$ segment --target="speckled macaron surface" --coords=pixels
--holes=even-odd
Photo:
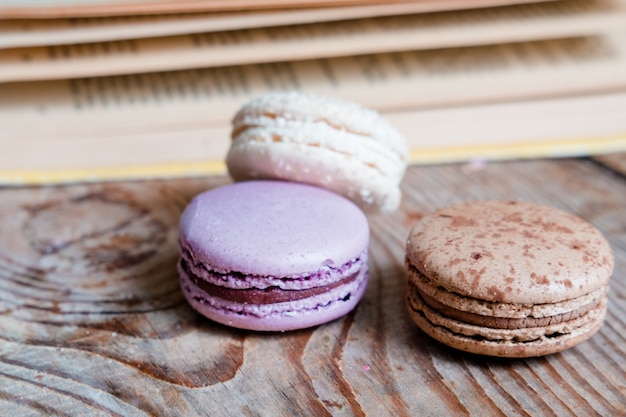
[[[309,185],[279,181],[248,181],[225,186],[208,191],[195,197],[183,212],[180,224],[180,241],[181,254],[179,269],[183,293],[193,308],[210,319],[234,327],[253,330],[281,331],[310,327],[341,317],[354,308],[364,293],[368,278],[367,254],[369,238],[369,229],[366,217],[360,209],[348,199],[327,190]]]
[[[278,179],[317,185],[346,196],[366,211],[394,211],[402,200],[400,186],[408,161],[408,145],[406,139],[378,113],[351,102],[296,91],[268,93],[244,105],[234,117],[231,146],[226,158],[226,164],[231,175],[236,181],[255,179]]]
[[[528,357],[546,355],[567,349],[589,338],[602,326],[606,310],[608,283],[615,263],[609,244],[597,229],[579,217],[553,208],[519,201],[474,201],[442,208],[425,216],[414,225],[407,240],[406,255],[408,274],[407,308],[412,319],[427,334],[445,344],[472,353],[505,357]]]

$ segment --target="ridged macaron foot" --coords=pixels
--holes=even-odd
[[[242,107],[233,119],[232,141],[226,160],[229,172],[236,181],[255,179],[278,179],[311,184],[323,187],[348,197],[365,210],[371,212],[396,210],[401,200],[400,184],[408,163],[408,145],[405,138],[378,113],[354,103],[297,91],[283,92],[270,92],[251,101]]]
[[[207,191],[195,197],[183,212],[180,223],[180,251],[179,272],[182,291],[191,306],[206,317],[229,326],[251,330],[270,331],[281,331],[305,328],[325,323],[345,315],[355,307],[363,295],[368,281],[368,255],[369,231],[367,219],[361,210],[348,199],[330,191],[309,185],[279,181],[259,181],[236,183]]]
[[[424,332],[442,343],[467,352],[504,357],[528,357],[552,354],[572,347],[589,338],[602,326],[606,311],[608,286],[614,263],[612,250],[600,231],[579,217],[550,207],[517,201],[474,201],[442,208],[423,217],[413,227],[406,243],[406,261],[408,272],[407,308],[412,319]]]

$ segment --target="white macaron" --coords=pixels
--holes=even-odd
[[[362,107],[355,103],[296,91],[284,92],[270,92],[244,105],[234,117],[231,146],[226,159],[229,172],[236,181],[255,179],[278,179],[315,185],[326,188],[351,199],[366,211],[394,211],[401,201],[400,184],[408,163],[408,145],[406,139],[377,112]]]

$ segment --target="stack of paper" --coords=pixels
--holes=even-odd
[[[268,90],[298,89],[355,101],[380,111],[409,138],[414,163],[589,154],[626,150],[626,0],[571,0],[549,1],[479,0],[425,0],[385,2],[370,0],[320,0],[298,1],[264,0],[132,0],[75,0],[9,1],[0,3],[0,115],[0,183],[35,183],[190,175],[224,172],[223,159],[229,145],[230,120],[242,103]]]

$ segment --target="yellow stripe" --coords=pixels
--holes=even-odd
[[[117,167],[92,168],[59,170],[22,170],[0,171],[0,183],[19,185],[31,185],[76,182],[89,182],[113,180],[167,178],[186,177],[225,174],[227,170],[223,161],[209,161],[201,163],[186,163]]]
[[[512,143],[508,144],[486,144],[411,150],[410,162],[414,164],[429,164],[451,162],[459,162],[478,159],[493,160],[547,157],[559,157],[589,155],[622,151],[626,151],[626,135],[608,137]],[[0,170],[0,184],[23,185],[33,185],[75,182],[89,182],[113,180],[168,178],[226,174],[226,167],[223,161],[209,161],[205,162],[145,165],[139,166],[111,167],[52,170]]]
[[[626,134],[608,137],[596,138],[583,138],[564,140],[552,140],[532,142],[522,142],[502,144],[487,144],[421,149],[415,149],[411,151],[410,162],[416,164],[427,164],[447,162],[457,162],[475,159],[496,160],[525,158],[560,157],[594,155],[622,151],[626,151]]]

